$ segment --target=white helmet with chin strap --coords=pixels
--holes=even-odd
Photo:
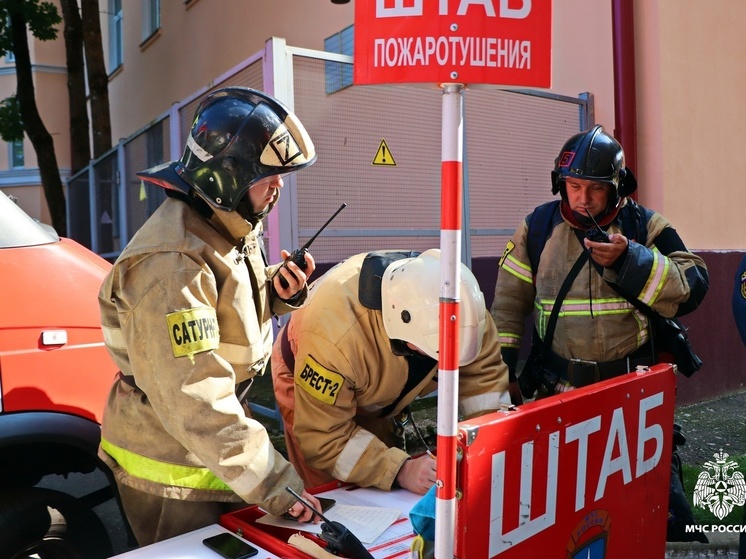
[[[438,360],[439,336],[440,283],[440,249],[430,249],[415,257],[395,261],[388,266],[383,274],[381,291],[384,328],[389,338],[411,343],[431,358]],[[484,297],[473,274],[465,265],[461,265],[459,344],[459,366],[467,365],[475,360],[481,349],[485,329],[486,309]]]

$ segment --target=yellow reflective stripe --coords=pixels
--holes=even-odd
[[[609,298],[611,299],[573,299],[564,301],[559,312],[559,316],[578,316],[603,315],[626,314],[635,308],[625,299]],[[541,314],[550,315],[554,307],[554,301],[546,300],[541,300],[534,305]]]
[[[657,299],[662,289],[668,274],[670,267],[670,263],[669,259],[661,254],[657,249],[653,251],[654,260],[651,272],[647,282],[641,293],[640,300],[646,305],[651,306]]]
[[[530,266],[524,264],[512,256],[508,255],[503,264],[502,268],[518,278],[528,283],[533,284],[533,278]]]
[[[502,333],[502,332],[498,334],[498,339],[502,347],[519,347],[520,343],[521,337],[516,334],[508,333]]]
[[[593,315],[605,315],[628,314],[630,311],[638,323],[638,348],[648,341],[648,319],[626,300],[621,301],[614,299],[593,299],[592,302]],[[553,308],[553,301],[546,300],[536,301],[535,299],[534,304],[535,312],[538,317],[537,329],[542,337],[542,339],[546,330],[546,324]],[[570,300],[570,305],[575,307],[575,311],[567,312],[563,310],[559,311],[559,316],[591,316],[590,307],[590,300]],[[602,310],[595,304],[599,301],[604,301]],[[506,336],[510,334],[500,334]]]
[[[637,338],[639,347],[648,341],[649,337],[648,323],[648,319],[639,310],[635,310],[633,314],[638,324],[638,333]]]
[[[185,466],[155,460],[121,448],[102,438],[101,443],[102,449],[113,458],[126,472],[135,477],[167,486],[174,486],[205,490],[233,491],[225,483],[214,475],[208,468]]]
[[[534,302],[534,308],[535,316],[537,317],[535,325],[539,335],[543,340],[546,330],[546,324],[548,321],[549,314],[545,313],[539,301],[535,299]]]

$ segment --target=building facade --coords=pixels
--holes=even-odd
[[[495,88],[466,88],[465,107],[468,183],[484,183],[482,190],[473,189],[468,257],[490,299],[496,261],[510,233],[534,203],[551,198],[549,172],[562,142],[574,131],[595,123],[617,133],[624,124],[628,157],[639,182],[638,201],[670,218],[689,248],[703,254],[711,270],[711,290],[701,309],[686,319],[694,342],[712,375],[706,387],[695,387],[698,378],[683,379],[680,394],[700,397],[743,387],[744,361],[732,366],[721,356],[737,346],[734,325],[720,307],[727,303],[734,267],[746,245],[740,214],[746,195],[734,179],[742,166],[740,130],[746,126],[746,112],[740,99],[746,77],[741,61],[746,50],[738,23],[746,12],[746,4],[635,0],[625,20],[625,0],[563,0],[552,5],[552,84],[549,90],[535,91],[525,104],[519,94]],[[315,246],[330,264],[367,245],[376,250],[388,242],[422,248],[437,242],[439,161],[439,94],[437,85],[367,89],[375,86],[346,87],[344,95],[311,96],[311,76],[328,79],[328,64],[352,55],[355,0],[343,5],[321,0],[280,3],[266,0],[99,0],[109,68],[113,141],[141,137],[143,144],[126,167],[116,166],[122,155],[112,151],[110,168],[99,172],[135,195],[143,208],[136,220],[128,215],[131,230],[159,201],[133,181],[133,170],[178,157],[192,112],[201,95],[218,85],[249,85],[270,91],[292,106],[320,142],[320,161],[304,175],[309,185],[291,183],[280,211],[298,221],[298,230],[284,230],[279,222],[269,225],[272,256],[307,238],[343,200],[350,204]],[[54,136],[60,166],[69,168],[69,127],[65,106],[64,51],[60,36],[56,43],[34,43],[33,58],[41,116]],[[39,188],[33,186],[34,154],[26,142],[22,169],[13,166],[11,147],[0,151],[0,187],[17,197],[28,212],[44,221],[47,216]],[[112,238],[95,249],[108,256],[115,255],[128,235],[118,235],[117,200],[108,200],[104,212],[86,206],[75,194],[69,202],[71,222],[90,221],[92,240]],[[397,161],[396,167],[369,169],[383,140]],[[362,217],[397,230],[388,239],[369,234]],[[12,63],[0,64],[0,91],[12,91]],[[323,59],[303,55],[303,50],[336,53],[340,58]],[[287,50],[277,45],[290,45],[298,65],[286,72]],[[342,239],[345,230],[357,227],[356,239]],[[398,190],[381,190],[380,184],[398,185]]]

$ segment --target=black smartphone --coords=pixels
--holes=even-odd
[[[336,504],[336,500],[329,498],[317,497],[321,505],[321,512],[324,513]],[[298,520],[292,516],[288,513],[282,515],[284,519],[291,520]]]
[[[204,539],[203,542],[206,546],[226,559],[246,559],[254,556],[258,553],[258,549],[252,546],[230,533],[225,532]]]

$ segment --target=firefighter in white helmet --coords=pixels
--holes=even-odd
[[[280,195],[284,175],[307,167],[317,160],[313,144],[299,120],[274,98],[253,89],[229,86],[209,94],[198,107],[181,159],[138,173],[139,178],[164,188],[168,198],[135,234],[104,281],[99,296],[105,343],[121,372],[112,389],[104,413],[99,454],[115,475],[126,515],[141,546],[218,522],[220,515],[255,502],[276,515],[288,512],[304,522],[314,515],[285,490],[289,486],[317,505],[290,464],[273,448],[265,428],[249,416],[242,399],[252,378],[265,369],[272,346],[271,314],[283,314],[303,303],[307,294],[306,278],[315,268],[312,256],[306,255],[306,273],[293,263],[281,271],[286,287],[267,265],[261,240],[262,218],[272,209]]]
[[[275,341],[271,361],[276,400],[285,422],[285,434],[289,458],[308,486],[315,486],[333,479],[388,490],[397,485],[423,495],[435,481],[435,461],[427,453],[415,459],[396,445],[395,418],[417,398],[437,390],[440,271],[440,250],[432,249],[422,253],[389,251],[358,254],[335,266],[311,285],[308,303],[294,313]],[[483,295],[470,269],[461,265],[459,353],[459,410],[465,418],[497,410],[502,403],[508,403],[508,370],[502,359],[495,324],[488,318]]]

